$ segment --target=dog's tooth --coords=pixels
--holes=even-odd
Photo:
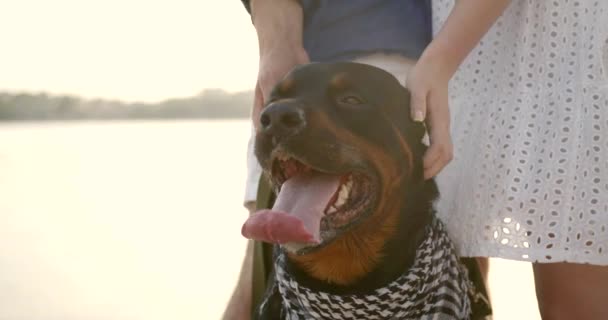
[[[349,190],[348,186],[344,185],[342,185],[341,189],[340,187],[340,192],[339,196],[345,198],[345,199],[347,198],[349,194]]]
[[[340,195],[337,200],[335,204],[338,207],[342,206],[346,201],[346,198],[341,195]]]
[[[350,193],[350,191],[352,188],[353,184],[353,180],[351,179],[349,179],[347,183],[345,185],[345,189],[347,189],[347,192]]]
[[[349,175],[348,178],[344,184],[349,187],[351,187],[353,183],[353,176],[351,175]]]
[[[346,200],[349,196],[353,185],[353,182],[350,178],[347,182],[340,187],[340,196],[345,198]]]
[[[342,185],[340,188],[337,201],[336,202],[336,206],[339,207],[343,205],[346,201],[348,197],[348,191],[345,186],[346,185]]]
[[[334,206],[330,206],[327,211],[326,213],[329,214],[335,213],[337,210]]]
[[[348,185],[344,183],[342,185],[341,183],[340,189],[340,193],[344,193],[347,194],[348,192]]]

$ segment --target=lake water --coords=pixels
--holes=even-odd
[[[240,227],[247,214],[241,206],[245,173],[245,153],[249,128],[246,121],[197,121],[89,122],[0,124],[0,320],[89,320],[219,319],[238,275],[245,244],[240,235]],[[539,319],[535,305],[530,264],[493,260],[490,274],[496,319]]]

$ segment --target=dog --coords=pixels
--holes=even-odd
[[[255,154],[267,177],[276,190],[277,198],[273,207],[253,214],[243,225],[242,233],[245,237],[274,244],[274,269],[263,300],[256,310],[255,319],[475,319],[475,304],[489,304],[484,292],[470,280],[468,270],[461,262],[441,222],[435,217],[433,204],[439,194],[434,180],[424,180],[422,158],[427,146],[422,142],[426,131],[424,124],[410,120],[410,94],[390,73],[369,65],[347,62],[333,63],[313,63],[296,67],[275,87],[259,118],[259,127],[255,139]]]

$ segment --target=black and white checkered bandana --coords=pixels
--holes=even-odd
[[[471,312],[470,300],[468,294],[472,285],[468,279],[466,270],[455,253],[453,245],[440,221],[436,220],[429,225],[426,238],[416,251],[416,259],[409,270],[397,279],[386,286],[366,295],[338,295],[315,291],[300,285],[284,270],[285,255],[280,255],[276,263],[276,278],[286,312],[288,320],[328,319],[360,320],[385,319],[413,319],[436,320],[469,319]]]

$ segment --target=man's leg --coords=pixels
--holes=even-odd
[[[249,320],[251,316],[252,285],[253,263],[253,241],[248,241],[245,255],[239,278],[236,286],[231,297],[222,317],[223,320]]]

